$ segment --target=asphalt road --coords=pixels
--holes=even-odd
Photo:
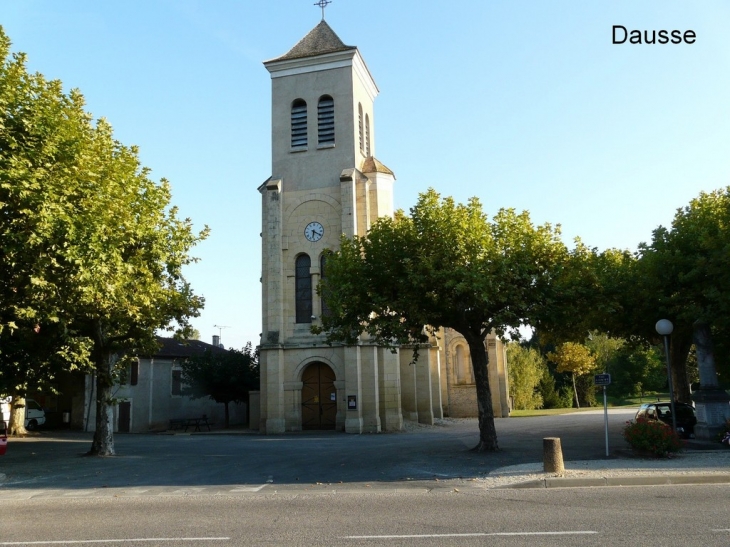
[[[566,546],[607,545],[726,546],[730,532],[727,519],[728,486],[646,487],[534,490],[473,490],[458,492],[452,490],[357,492],[331,494],[299,493],[231,496],[170,496],[145,498],[39,499],[0,503],[3,526],[0,532],[0,545],[54,545],[205,546],[272,545],[405,546],[480,545],[501,546],[527,545]]]
[[[496,420],[500,452],[478,454],[471,451],[478,441],[477,420],[446,421],[444,425],[418,428],[404,433],[355,435],[333,432],[300,433],[275,436],[251,434],[225,435],[193,435],[116,434],[117,457],[93,458],[82,456],[90,447],[91,435],[77,432],[41,432],[40,436],[11,440],[7,454],[0,459],[0,472],[6,476],[0,483],[0,494],[12,491],[58,489],[177,487],[206,487],[220,485],[276,485],[372,483],[396,483],[425,480],[480,477],[501,466],[542,461],[542,437],[560,436],[565,460],[605,458],[604,424],[602,410],[554,416]],[[610,411],[609,442],[612,455],[626,447],[620,432],[626,420],[632,418],[633,410],[619,409]]]

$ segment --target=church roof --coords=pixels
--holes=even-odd
[[[324,19],[315,27],[290,50],[284,55],[271,61],[278,61],[310,57],[342,51],[358,49],[354,46],[346,46],[326,22]]]
[[[361,172],[364,173],[371,173],[375,172],[388,174],[394,176],[394,173],[387,167],[378,160],[372,156],[370,156],[363,161]]]

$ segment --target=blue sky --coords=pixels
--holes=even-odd
[[[530,210],[534,222],[560,224],[567,244],[579,235],[590,246],[634,249],[639,242],[650,240],[653,228],[670,223],[675,211],[700,193],[730,185],[730,3],[725,0],[694,2],[663,0],[593,2],[557,0],[426,2],[419,0],[336,0],[326,9],[326,19],[345,44],[358,46],[380,90],[373,122],[377,158],[396,172],[396,207],[408,209],[428,186],[462,201],[477,195],[490,214],[502,207]],[[221,324],[224,345],[241,348],[248,340],[258,344],[260,329],[260,199],[256,189],[270,174],[270,77],[261,62],[282,55],[321,20],[314,0],[236,1],[171,0],[111,1],[0,0],[0,23],[13,42],[13,50],[27,52],[29,68],[83,91],[91,113],[108,118],[121,142],[138,145],[143,163],[172,184],[174,204],[199,227],[210,225],[213,234],[193,252],[202,259],[186,273],[196,291],[206,297],[206,309],[193,323],[207,342]],[[612,25],[643,30],[694,30],[698,38],[693,45],[612,45]]]

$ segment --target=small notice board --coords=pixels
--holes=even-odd
[[[607,386],[611,384],[611,375],[607,373],[603,373],[601,374],[596,374],[594,377],[594,384],[597,386]]]

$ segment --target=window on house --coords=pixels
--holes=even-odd
[[[308,255],[304,254],[297,257],[295,265],[295,283],[296,315],[296,323],[312,323],[312,283],[310,271],[311,265],[311,260]]]
[[[178,396],[182,395],[182,370],[178,369],[172,369],[171,386],[171,395]]]
[[[140,361],[136,360],[131,363],[130,372],[130,385],[135,387],[138,383],[139,371],[139,362]]]
[[[364,152],[363,128],[363,112],[362,105],[358,103],[358,116],[359,138],[359,148],[362,154]]]
[[[365,153],[366,157],[371,157],[370,144],[370,126],[369,117],[366,113],[365,118]]]
[[[334,109],[334,102],[332,97],[328,95],[324,95],[319,99],[318,108],[318,145],[327,145],[336,143],[335,142]]]
[[[307,106],[305,101],[301,99],[297,99],[292,103],[291,116],[291,147],[300,147],[307,146]]]

